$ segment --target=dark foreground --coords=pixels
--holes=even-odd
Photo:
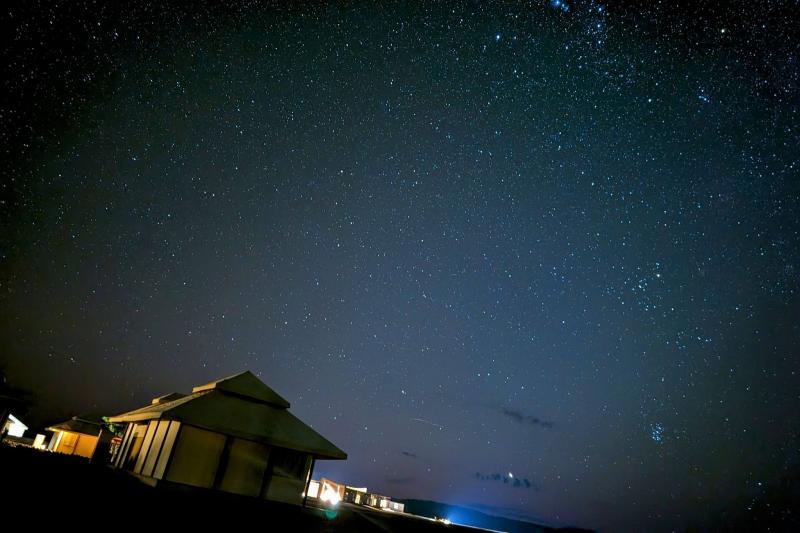
[[[147,487],[123,472],[100,465],[89,464],[85,459],[18,447],[0,446],[0,492],[3,496],[3,508],[24,526],[55,524],[96,527],[100,530],[132,527],[161,532],[167,526],[244,526],[262,531],[357,532],[390,531],[438,532],[477,531],[471,528],[447,525],[416,517],[346,505],[327,511],[312,507],[304,508],[203,490],[179,491]]]

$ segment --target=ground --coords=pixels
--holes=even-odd
[[[257,527],[261,531],[363,532],[386,531],[443,532],[476,531],[470,528],[447,525],[416,517],[374,510],[342,503],[333,511],[311,507],[305,508],[215,492],[198,490],[180,491],[148,487],[125,473],[103,465],[90,464],[86,459],[19,447],[15,448],[0,445],[0,492],[3,496],[3,507],[22,524],[35,525],[55,524],[86,525],[104,524],[111,528],[143,527],[162,531],[166,525],[199,526],[208,527],[214,525]]]

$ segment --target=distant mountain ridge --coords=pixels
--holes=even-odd
[[[552,532],[567,533],[590,533],[591,530],[576,528],[554,528],[530,522],[492,515],[467,507],[457,506],[428,500],[407,499],[399,501],[405,504],[405,512],[431,518],[437,517],[450,519],[453,523],[512,533],[548,533]]]

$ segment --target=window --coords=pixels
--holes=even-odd
[[[141,471],[151,446],[158,422],[156,421],[150,421],[147,428],[141,448],[139,452],[137,460],[133,469],[133,472],[137,474],[141,474]]]
[[[200,487],[211,488],[214,481],[218,465],[225,443],[225,435],[187,425],[183,425],[173,451],[172,458],[168,471],[167,480]]]
[[[143,466],[141,473],[146,476],[152,476],[155,465],[161,449],[170,422],[167,420],[163,420],[158,422],[154,437],[149,448],[149,452]]]
[[[270,463],[273,476],[304,480],[305,469],[307,454],[296,451],[283,448],[273,448],[270,454]]]
[[[129,451],[124,466],[125,469],[132,470],[136,464],[142,445],[147,427],[147,424],[137,424],[133,429],[131,437],[131,443],[129,447]]]
[[[225,472],[220,485],[220,490],[253,496],[258,496],[262,486],[262,482],[267,465],[267,460],[270,452],[268,447],[260,443],[234,438],[230,447]]]
[[[163,445],[153,472],[153,478],[162,479],[167,465],[172,452],[174,443],[176,439],[180,426],[180,422],[175,421],[171,421],[166,435],[164,439]]]

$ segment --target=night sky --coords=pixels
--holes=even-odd
[[[795,2],[698,3],[687,10],[651,2],[616,4],[588,1],[525,2],[258,4],[183,6],[141,2],[20,2],[2,11],[0,254],[0,362],[10,384],[34,392],[33,421],[47,422],[81,412],[112,414],[150,402],[150,398],[249,369],[291,402],[293,412],[349,454],[348,461],[318,463],[315,473],[393,496],[443,501],[557,525],[652,531],[720,523],[721,518],[786,520],[771,500],[800,470],[800,6]]]

